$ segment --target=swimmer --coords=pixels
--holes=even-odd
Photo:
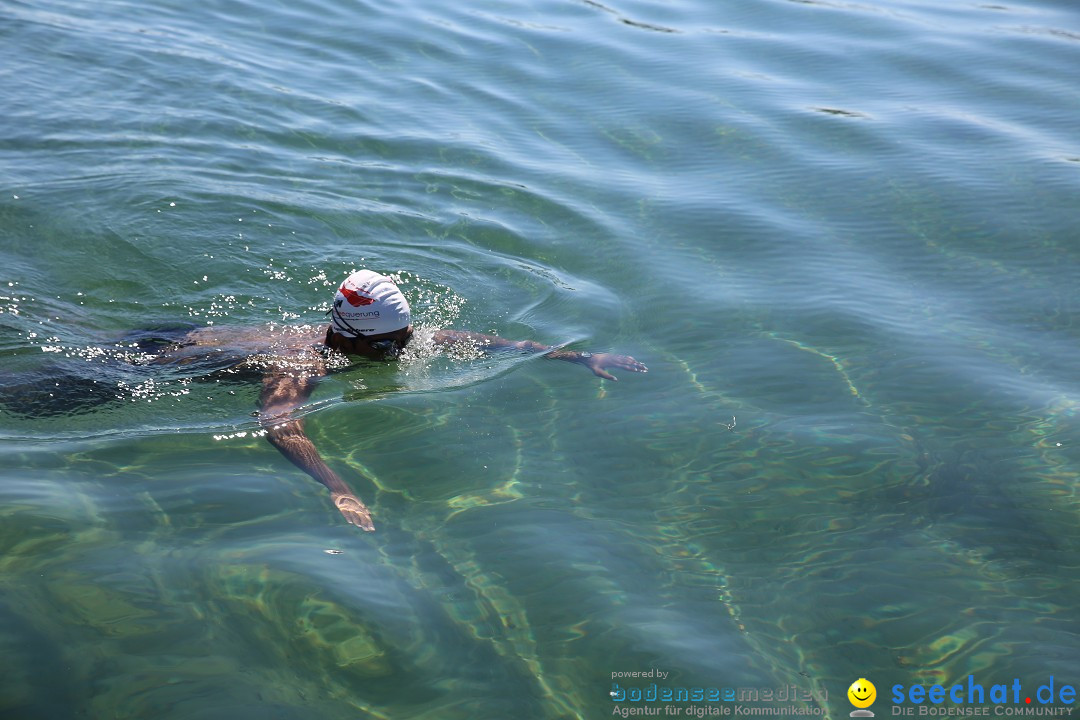
[[[370,511],[346,483],[329,467],[305,433],[303,420],[291,414],[309,398],[319,378],[328,373],[333,353],[379,360],[395,359],[413,338],[410,306],[393,279],[366,269],[351,274],[339,287],[329,312],[330,323],[325,330],[282,332],[269,337],[263,332],[210,327],[192,330],[177,341],[155,351],[155,363],[181,363],[225,356],[259,358],[258,366],[263,368],[259,418],[267,438],[288,460],[328,488],[334,504],[348,522],[367,531],[374,531]],[[518,350],[541,353],[546,357],[583,365],[600,378],[616,380],[609,369],[646,373],[647,367],[631,357],[617,354],[580,352],[547,346],[533,341],[511,341],[493,335],[457,330],[438,330],[432,338],[436,347],[467,343],[483,350]]]

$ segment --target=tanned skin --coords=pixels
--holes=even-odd
[[[315,332],[276,336],[269,352],[283,361],[264,364],[259,419],[269,441],[290,461],[329,489],[332,501],[348,522],[366,531],[374,531],[370,511],[345,482],[329,467],[304,431],[304,420],[293,416],[293,412],[308,400],[319,379],[328,373],[326,359],[318,347],[323,345],[346,355],[380,360],[395,356],[412,338],[414,328],[410,326],[394,332],[355,338],[336,333],[329,326],[321,340]],[[518,350],[543,353],[546,357],[584,365],[600,378],[616,381],[609,369],[647,373],[647,367],[630,356],[604,353],[593,354],[553,348],[533,341],[510,341],[493,335],[457,330],[441,330],[434,333],[434,344],[442,346],[464,343],[486,350]],[[177,348],[209,348],[226,344],[237,350],[266,354],[267,337],[233,330],[205,328],[192,332]],[[162,363],[177,357],[172,352],[160,355]]]

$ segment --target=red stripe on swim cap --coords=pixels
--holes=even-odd
[[[375,299],[361,295],[357,292],[347,288],[343,285],[339,290],[345,298],[352,306],[356,307],[364,305],[369,305],[374,303]]]

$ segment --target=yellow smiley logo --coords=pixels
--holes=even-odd
[[[860,678],[853,683],[848,689],[848,697],[853,706],[861,709],[866,708],[873,704],[876,698],[876,688],[872,683],[864,678]]]

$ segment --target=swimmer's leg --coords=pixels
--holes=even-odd
[[[0,410],[13,415],[28,418],[53,417],[91,412],[108,403],[121,399],[118,381],[139,370],[137,366],[126,363],[113,356],[102,363],[52,362],[32,369],[0,374]],[[198,326],[188,323],[179,323],[131,331],[107,342],[154,356],[174,347]]]
[[[10,414],[27,418],[53,417],[86,413],[118,398],[116,382],[100,380],[74,373],[72,369],[59,364],[49,364],[38,369],[7,374],[0,377],[0,408]]]

